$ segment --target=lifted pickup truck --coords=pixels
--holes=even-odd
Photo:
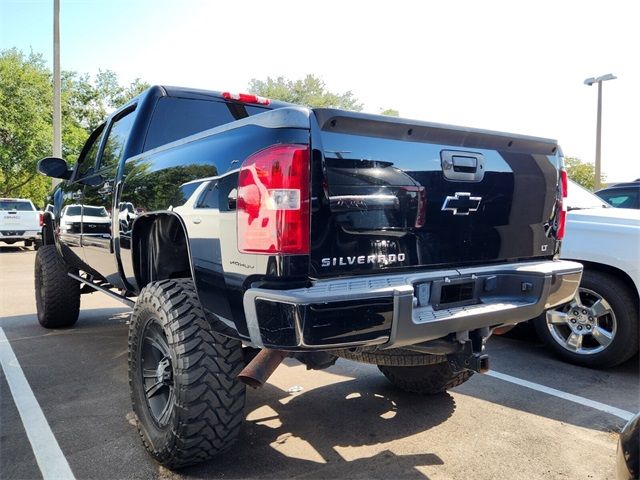
[[[34,264],[38,320],[46,328],[69,327],[77,321],[81,294],[99,290],[133,306],[129,338],[129,375],[133,406],[144,445],[158,461],[172,468],[203,461],[228,448],[236,440],[243,418],[245,385],[261,386],[284,358],[291,355],[315,370],[331,366],[338,357],[375,364],[398,388],[417,393],[439,393],[488,368],[484,345],[494,329],[524,321],[573,298],[581,276],[581,264],[558,259],[565,218],[566,173],[556,141],[323,108],[307,109],[254,96],[154,86],[117,111],[90,136],[74,169],[57,157],[40,161],[40,173],[64,180],[52,194],[53,211],[45,217],[44,242]],[[63,229],[63,213],[69,205],[80,206],[80,220]],[[111,222],[96,223],[94,211],[103,206]],[[131,206],[131,215],[122,215],[122,206]]]
[[[26,247],[34,246],[37,250],[41,243],[40,233],[42,225],[41,222],[41,213],[37,211],[33,203],[28,199],[12,198],[0,198],[0,242],[11,245],[17,242],[23,241]]]

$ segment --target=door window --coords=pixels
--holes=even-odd
[[[92,133],[84,147],[78,160],[78,165],[75,180],[83,178],[89,174],[91,169],[94,165],[101,142],[104,130],[105,124],[102,124]]]
[[[204,191],[200,197],[196,208],[207,208],[209,209],[214,208],[218,208],[218,191],[216,182],[211,182]]]
[[[112,123],[109,132],[102,154],[100,165],[100,169],[118,166],[117,165],[122,155],[133,123],[134,117],[133,113],[135,109],[132,109],[115,119]]]

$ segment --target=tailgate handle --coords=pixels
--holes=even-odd
[[[447,150],[441,151],[441,160],[442,170],[445,178],[452,181],[481,182],[484,176],[484,157],[481,153]]]
[[[472,173],[476,171],[477,167],[477,158],[474,157],[458,156],[453,155],[452,159],[453,167],[454,171],[459,172],[465,172]]]

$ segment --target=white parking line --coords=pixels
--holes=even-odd
[[[63,454],[24,374],[2,328],[0,328],[0,363],[29,440],[38,465],[44,480],[73,479],[75,478],[64,455]]]
[[[618,417],[628,422],[634,415],[634,413],[583,397],[564,392],[556,389],[532,382],[515,377],[492,370],[490,370],[486,375],[544,393],[576,403],[602,411]]]

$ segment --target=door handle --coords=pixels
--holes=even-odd
[[[193,218],[192,221],[194,224],[199,224],[201,223],[201,219],[199,218]]]

